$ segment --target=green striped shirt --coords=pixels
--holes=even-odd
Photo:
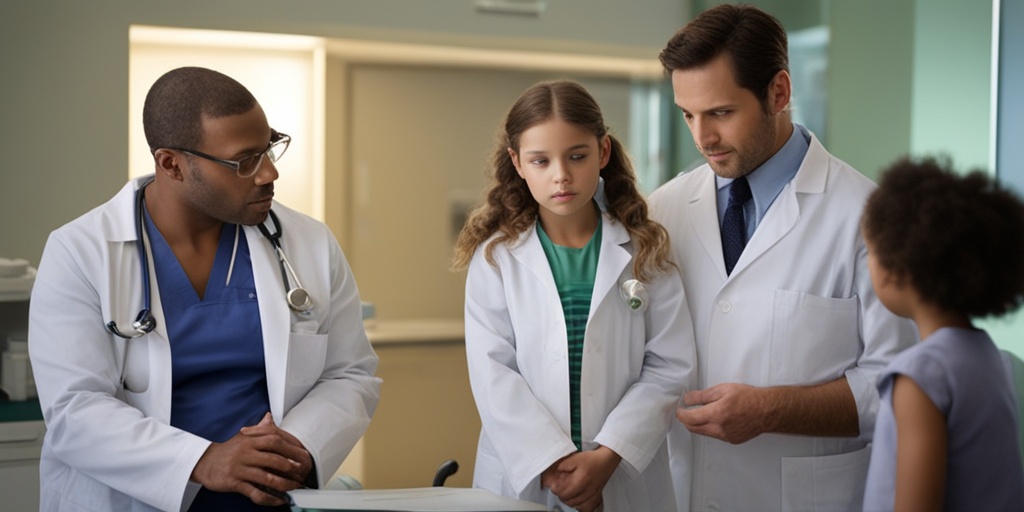
[[[598,226],[590,241],[582,249],[560,246],[553,243],[538,222],[537,229],[542,246],[552,271],[561,302],[567,331],[569,369],[571,436],[578,450],[582,450],[580,399],[580,384],[584,338],[591,301],[601,244],[601,220],[599,216]]]

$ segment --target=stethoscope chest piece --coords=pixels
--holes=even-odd
[[[298,277],[284,253],[281,242],[281,225],[275,213],[270,209],[269,216],[274,226],[275,231],[272,235],[263,223],[259,224],[258,228],[261,232],[271,243],[277,254],[283,281],[286,291],[286,301],[290,309],[301,314],[308,314],[314,307],[310,294],[304,289],[299,281]],[[289,273],[295,282],[295,288],[290,287]]]
[[[288,291],[286,295],[286,299],[289,306],[292,310],[301,313],[305,313],[313,309],[312,301],[307,291],[301,287],[296,287]]]

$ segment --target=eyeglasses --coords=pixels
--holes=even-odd
[[[168,149],[180,151],[209,160],[234,170],[240,178],[248,178],[254,175],[260,167],[265,156],[269,156],[271,162],[277,162],[286,151],[291,141],[291,136],[272,129],[270,143],[265,151],[244,157],[237,161],[218,158],[195,150],[177,147],[169,147]]]

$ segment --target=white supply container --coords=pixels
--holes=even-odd
[[[22,401],[35,398],[37,394],[28,353],[28,344],[27,340],[10,337],[7,341],[7,348],[2,355],[2,367],[0,369],[1,386],[11,401]]]

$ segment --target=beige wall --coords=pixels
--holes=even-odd
[[[293,137],[286,156],[275,165],[281,174],[275,185],[275,200],[321,220],[324,218],[323,163],[322,142],[322,129],[317,130],[323,118],[323,79],[318,71],[322,66],[315,44],[319,39],[269,35],[245,37],[247,43],[234,46],[199,41],[187,44],[174,40],[183,38],[182,31],[154,31],[135,27],[130,52],[129,119],[141,119],[144,100],[151,85],[168,70],[183,66],[200,66],[218,70],[246,85],[260,103],[272,127]],[[132,177],[152,173],[155,168],[141,122],[129,123],[129,170]],[[219,32],[226,39],[241,32]]]
[[[462,321],[400,321],[395,322],[372,322],[368,327],[368,333],[380,357],[378,375],[385,380],[381,389],[381,399],[372,422],[359,446],[360,460],[347,460],[341,471],[357,477],[366,488],[429,487],[437,467],[445,460],[454,459],[460,466],[459,471],[446,482],[447,486],[471,487],[480,422],[470,389],[462,333]]]
[[[412,318],[462,318],[464,298],[464,274],[448,270],[459,222],[452,219],[481,201],[488,181],[487,171],[497,129],[505,113],[522,91],[537,81],[563,75],[532,72],[427,67],[358,65],[349,67],[348,96],[351,107],[347,167],[351,173],[350,186],[328,190],[329,201],[351,205],[344,218],[348,234],[344,246],[358,280],[363,299],[374,303],[380,320]],[[630,85],[628,79],[574,77],[587,84],[604,107],[607,123],[618,133],[628,132]]]
[[[25,258],[37,265],[47,235],[51,230],[105,201],[124,183],[128,172],[128,125],[139,121],[128,117],[129,28],[132,24],[265,32],[479,47],[555,50],[637,57],[654,57],[665,39],[686,18],[687,2],[678,0],[645,0],[643,9],[634,3],[609,0],[562,0],[547,3],[548,11],[539,18],[478,13],[469,0],[295,0],[284,2],[273,0],[220,1],[190,0],[167,2],[124,0],[6,0],[0,22],[0,70],[0,208],[0,256]]]

